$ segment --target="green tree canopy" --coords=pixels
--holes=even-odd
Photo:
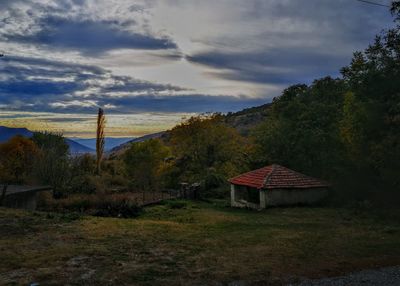
[[[141,190],[152,190],[159,189],[165,164],[165,159],[170,155],[169,150],[159,139],[151,139],[143,142],[133,143],[124,155],[124,160],[126,168],[126,172],[133,181],[134,185]]]
[[[34,172],[36,179],[38,179],[41,184],[52,185],[55,194],[62,191],[65,188],[70,176],[70,169],[68,157],[69,148],[62,134],[47,132],[35,132],[32,138],[40,150],[34,164]]]

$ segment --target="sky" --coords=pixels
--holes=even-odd
[[[5,54],[0,59],[0,125],[61,132],[66,136],[94,137],[97,108],[104,108],[107,119],[106,135],[116,137],[139,136],[171,128],[183,119],[199,113],[236,111],[269,102],[290,85],[300,83],[309,84],[315,79],[330,75],[334,77],[340,76],[339,69],[350,62],[353,52],[365,49],[381,30],[394,26],[388,8],[368,4],[355,0],[146,0],[0,0],[0,53]],[[376,3],[389,5],[391,0],[375,0]]]

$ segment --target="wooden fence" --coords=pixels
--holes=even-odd
[[[182,182],[180,190],[171,189],[167,189],[160,192],[145,192],[147,191],[140,192],[141,196],[142,196],[140,206],[146,206],[156,204],[162,202],[163,200],[174,199],[183,199],[196,200],[200,198],[200,184],[194,184],[190,185]]]

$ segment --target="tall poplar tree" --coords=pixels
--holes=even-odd
[[[105,118],[104,112],[102,108],[99,108],[98,113],[97,122],[96,143],[96,156],[97,174],[99,175],[101,172],[101,163],[103,156],[105,140],[104,136]]]

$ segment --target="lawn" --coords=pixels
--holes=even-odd
[[[269,209],[261,212],[227,208],[223,202],[210,203],[172,202],[147,208],[139,218],[131,219],[105,218],[37,212],[31,213],[20,210],[0,209],[0,285],[28,285],[35,282],[45,285],[217,285],[244,280],[250,284],[263,285],[267,282],[278,285],[286,281],[295,281],[303,277],[314,278],[342,274],[361,269],[400,264],[400,210],[386,210],[378,212],[328,208],[279,208]]]

